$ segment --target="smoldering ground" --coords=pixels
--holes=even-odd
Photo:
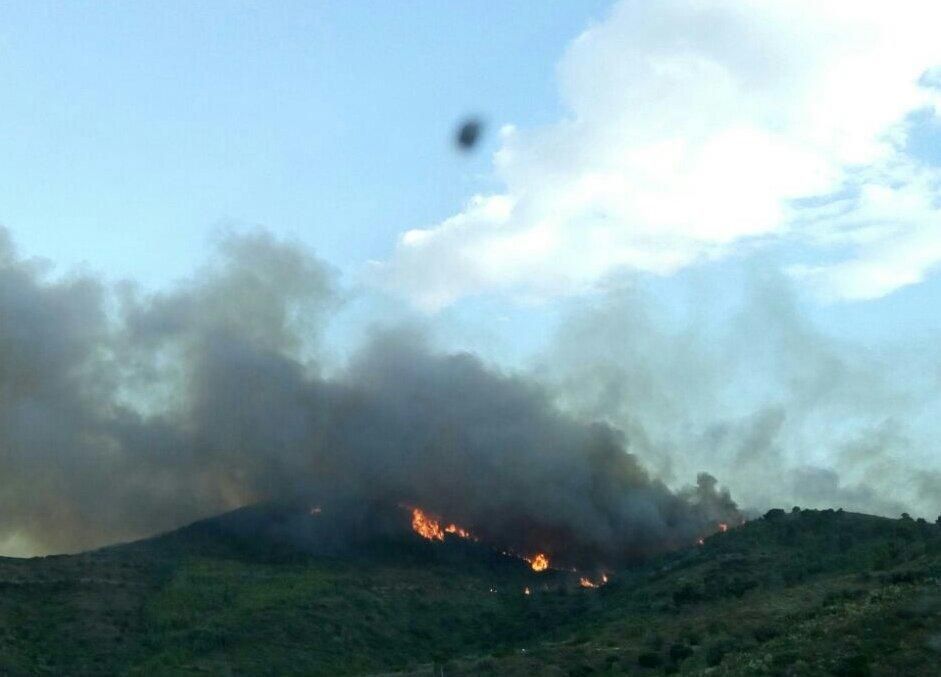
[[[436,353],[417,330],[376,331],[339,372],[325,378],[317,359],[318,338],[339,300],[335,277],[326,266],[297,246],[256,233],[220,238],[215,259],[190,280],[165,293],[145,294],[130,285],[109,286],[89,276],[51,277],[43,265],[18,256],[6,236],[0,246],[0,542],[17,537],[38,552],[71,551],[153,533],[238,506],[308,496],[325,486],[335,495],[390,503],[415,503],[460,522],[487,540],[523,550],[539,549],[575,559],[610,561],[692,542],[700,534],[737,517],[735,505],[708,474],[688,489],[676,493],[647,473],[620,431],[606,423],[592,423],[560,411],[553,394],[531,377],[499,372],[473,355]]]

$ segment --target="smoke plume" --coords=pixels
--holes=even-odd
[[[191,520],[259,501],[299,498],[324,490],[362,501],[419,504],[460,523],[487,540],[523,551],[542,550],[572,561],[611,562],[684,544],[738,515],[734,504],[709,475],[701,474],[696,485],[676,493],[646,472],[617,428],[560,412],[554,395],[530,377],[499,372],[471,354],[438,354],[417,330],[376,330],[343,369],[326,378],[318,361],[318,337],[340,299],[332,271],[298,247],[257,234],[222,237],[212,263],[170,292],[148,295],[128,284],[113,288],[87,276],[51,278],[43,265],[18,257],[4,236],[0,249],[0,540],[43,552],[75,550],[170,529]]]
[[[658,303],[657,283],[625,285],[579,307],[562,322],[556,339],[534,371],[558,398],[561,408],[580,418],[606,421],[627,433],[633,451],[667,482],[676,481],[700,468],[719,475],[745,509],[763,510],[773,506],[836,507],[897,517],[903,510],[933,518],[941,508],[941,468],[936,451],[941,410],[937,351],[915,337],[865,345],[826,334],[800,307],[791,283],[783,276],[751,266],[735,284],[733,294],[705,272],[680,283],[694,290],[684,302]]]

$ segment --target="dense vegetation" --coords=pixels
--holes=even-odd
[[[650,674],[777,675],[938,675],[941,662],[941,526],[905,518],[893,520],[835,511],[775,511],[688,549],[615,574],[608,585],[596,590],[578,588],[576,576],[565,572],[532,573],[524,563],[499,556],[482,545],[451,539],[442,545],[416,539],[378,540],[368,548],[341,557],[311,556],[257,539],[234,537],[205,522],[159,538],[84,554],[23,560],[0,559],[0,674],[373,674],[378,673],[531,675]]]

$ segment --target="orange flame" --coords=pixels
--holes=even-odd
[[[599,588],[605,585],[609,582],[609,577],[602,571],[599,583],[586,576],[579,577],[579,585],[584,588]]]
[[[464,539],[478,540],[469,531],[460,527],[453,523],[448,524],[446,527],[442,528],[439,521],[419,508],[412,508],[412,529],[416,533],[429,540],[436,540],[443,541],[445,534],[452,534]]]
[[[727,532],[729,528],[728,524],[724,523],[719,523],[718,526],[720,532]]]
[[[527,559],[533,571],[538,572],[545,571],[549,566],[549,559],[544,553],[537,553],[533,558]]]
[[[473,538],[471,534],[466,530],[457,526],[453,523],[445,527],[444,531],[450,534],[454,534],[462,538],[467,539]]]
[[[446,533],[474,541],[480,540],[469,531],[451,522],[442,528],[439,520],[419,508],[400,504],[400,507],[411,510],[412,516],[411,525],[414,532],[428,540],[444,541]],[[537,553],[532,558],[521,556],[515,553],[507,551],[501,551],[504,555],[519,558],[529,563],[533,571],[540,572],[547,570],[550,565],[549,557],[543,553]]]
[[[412,513],[412,529],[421,536],[429,540],[444,540],[444,533],[441,529],[438,521],[428,516],[420,508],[413,508]]]
[[[529,595],[531,594],[531,591],[529,587],[525,587],[524,590],[524,594],[528,596]]]

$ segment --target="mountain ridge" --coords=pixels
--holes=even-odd
[[[331,532],[329,518],[295,506],[252,506],[150,538],[79,554],[0,561],[0,672],[7,674],[442,674],[499,674],[936,675],[941,651],[941,526],[921,520],[884,518],[835,510],[776,510],[694,545],[609,574],[609,583],[596,589],[580,588],[577,575],[567,571],[534,572],[526,563],[480,543],[454,537],[432,542],[398,527],[371,532],[352,547],[322,551],[292,542],[294,519]]]

